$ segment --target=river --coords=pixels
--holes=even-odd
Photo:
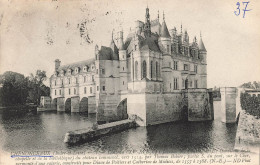
[[[95,115],[89,115],[76,113],[68,114],[67,113],[51,112],[32,113],[20,114],[0,113],[0,147],[5,151],[38,150],[72,150],[83,151],[91,153],[128,153],[149,152],[172,153],[204,152],[227,151],[232,151],[234,146],[237,126],[236,124],[226,124],[221,122],[219,114],[220,108],[220,102],[214,102],[215,116],[215,120],[207,122],[175,122],[146,127],[140,127],[109,135],[102,137],[97,140],[79,145],[75,146],[68,146],[63,143],[65,133],[71,130],[85,128],[92,125],[95,120]]]

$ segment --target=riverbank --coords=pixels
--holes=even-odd
[[[15,105],[13,106],[3,106],[5,107],[1,106],[0,108],[0,112],[8,111],[9,112],[27,112],[31,111],[36,110],[37,106],[38,105]]]
[[[241,151],[255,152],[259,152],[260,142],[260,119],[258,119],[254,116],[250,115],[245,112],[245,110],[241,110],[239,119],[236,137],[234,150]]]

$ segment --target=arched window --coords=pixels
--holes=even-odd
[[[153,77],[153,61],[151,61],[151,62],[150,66],[151,64],[150,68],[151,80]]]
[[[156,72],[155,70],[156,74],[156,80],[158,80],[159,75],[159,71],[158,62],[156,60]]]
[[[144,59],[143,64],[143,68],[142,66],[143,71],[142,74],[143,72],[142,78],[146,78],[147,76],[147,70],[146,61]]]
[[[137,81],[138,77],[138,62],[136,60],[135,65],[135,78]]]

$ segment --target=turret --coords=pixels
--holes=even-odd
[[[173,27],[175,28],[170,30],[171,39],[171,43],[172,47],[171,45],[171,51],[175,53],[179,52],[178,51],[178,39],[176,27]]]
[[[123,36],[123,31],[120,31],[118,37],[118,49],[120,50],[124,50]]]
[[[150,37],[151,35],[151,27],[150,18],[149,9],[147,6],[146,11],[146,13],[145,18],[146,16],[145,20],[144,29],[144,33],[145,37]]]
[[[126,63],[127,65],[126,57],[127,59],[126,55],[127,57],[126,50],[124,48],[123,35],[123,31],[120,31],[119,34],[118,44],[119,52],[119,57],[120,67],[119,71],[120,81],[119,80],[120,86],[120,90],[123,91],[127,91],[127,81],[128,83],[127,76],[127,67]]]
[[[203,88],[207,88],[207,52],[205,48],[204,43],[203,44],[201,33],[200,35],[199,50],[199,57],[201,60],[202,66],[201,64],[199,71],[200,69],[199,73],[201,74],[201,87]]]
[[[110,47],[111,48],[113,52],[113,56],[112,59],[115,60],[119,60],[119,51],[114,41],[113,36],[113,30],[112,32],[112,36],[111,40]]]
[[[204,45],[201,34],[200,35],[199,50],[199,57],[202,58],[202,62],[205,63],[207,63],[207,51]]]
[[[190,56],[189,51],[189,37],[186,29],[183,36],[183,47],[184,55],[189,56]]]
[[[186,29],[183,37],[183,41],[187,43],[189,43],[189,36],[187,32],[187,31]]]
[[[196,35],[193,40],[192,44],[190,48],[190,52],[191,56],[197,59],[199,58],[198,49],[198,47],[197,40]]]
[[[160,49],[165,53],[171,54],[171,37],[168,30],[165,20],[165,17],[163,12],[163,20],[161,29],[159,41]]]
[[[57,71],[60,66],[61,61],[58,59],[56,59],[55,62],[55,71]]]
[[[95,47],[95,54],[96,60],[99,60],[99,48],[97,44]]]

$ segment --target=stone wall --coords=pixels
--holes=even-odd
[[[48,96],[41,96],[40,103],[41,106],[47,108],[51,108],[51,98]]]
[[[96,100],[97,104],[98,120],[99,121],[106,121],[121,120],[120,116],[117,115],[117,107],[120,102],[120,96],[116,94],[112,94],[114,95],[99,95],[99,96]]]
[[[110,133],[114,133],[118,132],[132,128],[136,127],[136,124],[134,120],[122,120],[120,121],[114,122],[101,125],[99,125],[95,128],[89,128],[72,131],[66,133],[64,138],[64,142],[70,144],[70,145],[78,143],[87,142],[91,140],[97,139],[98,137],[110,134]]]
[[[57,97],[57,111],[65,111],[65,106],[64,101],[65,101],[63,97],[59,97],[58,99]]]
[[[96,97],[94,96],[90,97],[88,97],[88,113],[96,113]]]
[[[146,119],[147,125],[151,125],[169,122],[180,120],[181,120],[181,99],[182,101],[181,93],[172,93],[170,94],[146,94]]]
[[[71,100],[71,112],[79,112],[79,106],[80,100],[79,96],[75,97],[72,97]]]
[[[187,89],[188,107],[188,121],[199,121],[212,120],[214,119],[213,102],[212,94],[209,94],[209,91],[206,89]]]
[[[141,121],[140,123],[137,122],[138,124],[143,126],[152,125],[169,122],[181,120],[197,121],[214,120],[213,100],[212,95],[207,89],[189,89],[182,92],[177,92],[152,94],[148,93],[138,94],[129,94],[128,97],[127,110],[129,115],[135,115],[139,117]]]

